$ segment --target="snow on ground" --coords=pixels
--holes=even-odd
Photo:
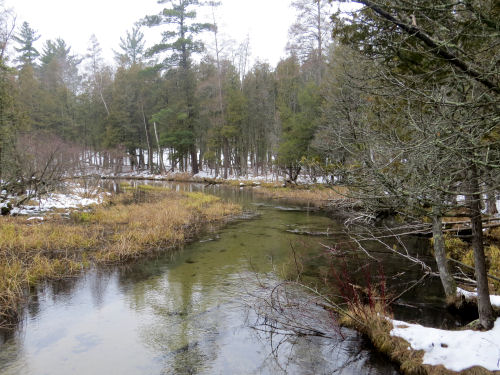
[[[477,299],[477,294],[476,292],[472,292],[462,289],[458,287],[457,290],[457,295],[462,296],[464,296],[466,300],[475,299]],[[492,306],[499,308],[500,308],[500,296],[496,295],[490,295],[490,299]]]
[[[259,175],[255,176],[251,173],[241,176],[233,175],[229,175],[226,180],[231,180],[235,181],[240,180],[244,181],[267,182],[272,182],[276,181],[276,175],[272,174]],[[197,178],[209,178],[214,179],[216,174],[208,171],[201,171],[192,177]],[[223,180],[223,178],[219,175],[217,178]]]
[[[448,369],[454,371],[460,371],[475,366],[481,366],[490,371],[500,370],[500,317],[496,321],[493,329],[485,332],[468,330],[460,331],[451,331],[425,327],[417,324],[413,324],[401,321],[391,320],[394,328],[390,333],[393,336],[400,337],[409,342],[413,350],[424,350],[423,363],[431,365],[443,365]]]
[[[30,217],[26,220],[29,221],[44,221],[44,217],[36,216],[32,216],[34,217]]]
[[[241,181],[264,182],[284,182],[284,176],[278,176],[273,173],[266,173],[259,175],[254,175],[251,171],[247,174],[239,176],[240,175],[228,175],[228,179],[223,179],[220,173],[216,178],[214,170],[201,170],[198,174],[192,175],[193,179],[203,179],[205,178],[222,180]],[[178,174],[184,176],[187,172],[170,172],[166,174],[152,174],[148,171],[133,171],[131,172],[126,172],[117,174],[118,177],[137,177],[155,180],[155,179],[174,178]],[[305,184],[321,183],[319,184],[327,183],[327,179],[323,177],[318,177],[314,178],[304,175],[300,175],[297,180],[298,183]]]
[[[141,178],[154,180],[156,179],[175,178],[177,174],[183,177],[190,172],[170,172],[166,174],[153,174],[148,171],[133,171],[131,172],[120,173],[115,176],[118,177],[124,177]],[[256,181],[257,182],[276,182],[276,175],[269,173],[267,174],[254,176],[251,172],[247,175],[240,176],[234,175],[229,175],[227,179],[228,180]],[[216,177],[214,171],[210,171],[202,170],[198,174],[191,176],[195,179],[202,179],[206,178],[223,180],[220,174]],[[283,181],[283,177],[279,177],[279,181]]]
[[[102,203],[105,196],[110,193],[98,192],[97,188],[86,188],[74,183],[67,183],[64,190],[68,191],[68,193],[51,193],[39,198],[32,198],[31,203],[15,207],[9,212],[14,215],[25,215],[32,216],[27,220],[43,220],[43,217],[33,215],[43,214],[49,211],[57,209],[74,209],[87,207],[93,205]]]
[[[41,213],[56,209],[61,209],[80,208],[101,203],[103,197],[100,195],[93,198],[84,198],[79,195],[72,193],[68,194],[51,194],[36,201],[39,203],[36,205],[24,205],[20,207],[16,207],[12,209],[11,214],[18,215],[32,215],[36,213]]]

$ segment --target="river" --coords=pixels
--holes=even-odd
[[[254,328],[258,319],[253,308],[255,295],[261,293],[263,279],[266,283],[279,282],[281,266],[290,260],[291,246],[300,246],[300,240],[312,243],[312,251],[320,251],[319,241],[332,244],[339,240],[335,236],[307,237],[293,233],[294,229],[335,233],[341,231],[341,224],[323,214],[282,202],[271,201],[256,196],[250,188],[204,187],[200,185],[174,184],[175,189],[205,190],[241,204],[253,214],[217,229],[207,230],[203,235],[174,254],[140,261],[131,265],[91,270],[74,279],[40,285],[32,295],[24,317],[14,331],[0,333],[0,375],[108,374],[398,374],[394,366],[372,350],[367,341],[351,330],[343,330],[343,338],[331,332],[333,338],[275,335],[271,342],[271,335]],[[394,310],[399,318],[418,318],[421,322],[439,325],[447,317],[435,279],[416,289],[408,296],[412,303],[403,303]],[[413,267],[389,256],[387,263],[412,275],[419,273]],[[318,319],[330,319],[326,313]]]

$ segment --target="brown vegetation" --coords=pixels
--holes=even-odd
[[[301,186],[285,187],[274,184],[263,183],[260,188],[253,190],[258,194],[273,199],[283,199],[302,204],[310,204],[319,208],[323,208],[341,203],[348,203],[352,205],[353,201],[346,197],[347,191],[345,187],[338,186],[334,188],[329,187],[325,187],[321,185],[309,186]]]
[[[474,267],[474,255],[470,244],[457,237],[456,237],[449,233],[445,233],[445,244],[448,256],[457,261],[472,268]],[[500,228],[495,228],[487,231],[485,236],[489,241],[489,245],[485,246],[485,251],[488,274],[497,278],[500,277],[500,242],[499,240]],[[500,293],[500,282],[491,278],[489,281],[490,283],[490,291],[493,293]]]
[[[178,247],[201,231],[206,224],[223,220],[239,212],[241,208],[233,204],[225,203],[216,197],[200,193],[179,193],[163,188],[140,186],[112,198],[104,205],[87,212],[73,211],[70,220],[54,216],[42,222],[27,221],[25,217],[0,218],[0,324],[17,317],[19,305],[27,288],[44,279],[58,279],[73,275],[93,264],[128,261],[154,252]]]

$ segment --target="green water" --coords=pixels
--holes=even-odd
[[[315,337],[273,336],[255,329],[258,318],[254,310],[259,301],[256,297],[265,295],[267,286],[279,283],[284,265],[291,260],[291,247],[299,247],[305,238],[288,231],[298,228],[312,231],[333,233],[339,230],[339,224],[325,216],[257,198],[248,190],[214,188],[214,193],[242,204],[256,216],[234,222],[222,228],[210,231],[174,255],[145,260],[133,265],[89,272],[74,280],[44,285],[33,295],[23,320],[15,331],[0,335],[0,374],[121,374],[331,374],[396,374],[392,366],[373,352],[355,332],[346,330],[342,339],[331,332],[333,339]],[[320,239],[314,238],[311,250],[318,249]],[[319,313],[318,322],[329,319],[328,315]],[[185,184],[182,189],[200,189]],[[335,241],[331,236],[322,240]]]

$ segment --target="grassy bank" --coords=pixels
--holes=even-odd
[[[94,264],[126,262],[154,252],[177,248],[198,233],[209,223],[220,222],[240,212],[240,206],[222,202],[219,198],[201,193],[179,193],[163,188],[141,186],[134,189],[127,189],[126,193],[111,198],[105,204],[87,212],[74,211],[69,219],[58,216],[52,216],[41,222],[35,220],[27,221],[25,217],[0,217],[0,324],[11,321],[17,317],[20,305],[28,288],[43,280],[69,277]]]
[[[254,190],[257,194],[273,199],[282,199],[301,204],[310,204],[319,208],[324,208],[331,205],[342,205],[353,206],[353,200],[346,197],[347,188],[341,186],[329,187],[321,184],[307,185],[291,185],[283,186],[283,182],[268,182],[248,180],[243,179],[237,180],[191,176],[189,173],[177,173],[169,175],[149,177],[145,176],[104,176],[100,178],[109,179],[144,180],[183,182],[210,184],[217,184],[228,185],[238,187],[259,187]]]
[[[282,199],[301,204],[309,204],[318,208],[324,208],[333,205],[337,206],[342,205],[352,206],[353,202],[345,196],[347,191],[345,187],[337,186],[334,188],[327,187],[320,185],[306,186],[308,185],[290,186],[283,187],[279,185],[263,183],[260,187],[254,190],[256,194],[273,199]]]
[[[410,344],[405,340],[399,337],[391,336],[390,332],[394,328],[392,322],[386,318],[387,312],[383,305],[377,304],[373,306],[365,305],[351,306],[349,310],[349,314],[343,315],[340,320],[341,325],[355,329],[367,336],[377,351],[387,356],[392,361],[399,366],[400,371],[406,375],[476,375],[499,374],[498,370],[494,372],[489,371],[482,367],[476,366],[458,372],[450,370],[441,365],[435,366],[423,364],[424,350],[415,351],[410,348]]]

